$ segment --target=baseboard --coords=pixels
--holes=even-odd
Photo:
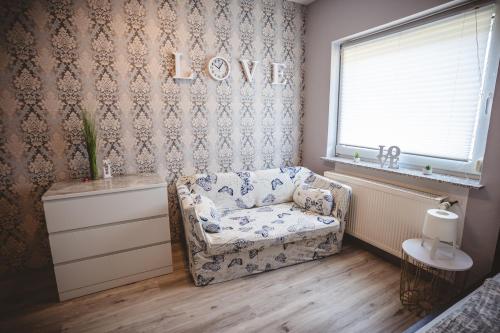
[[[366,250],[397,266],[400,266],[400,258],[390,253],[384,251],[368,243],[353,236],[348,234],[344,234],[344,241],[349,242],[356,245],[361,247]]]

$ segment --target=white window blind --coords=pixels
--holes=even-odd
[[[378,145],[399,145],[403,153],[470,162],[473,153],[480,105],[480,94],[493,13],[491,5],[404,30],[350,45],[341,45],[341,62],[337,145],[378,149]]]

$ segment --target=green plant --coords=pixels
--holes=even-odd
[[[87,110],[82,113],[83,133],[84,137],[89,161],[90,177],[94,180],[98,178],[97,157],[97,135],[95,119]]]
[[[355,159],[360,158],[360,156],[359,152],[355,152],[354,154],[354,158],[357,158]]]
[[[426,165],[425,168],[425,170],[429,171],[433,169],[432,168],[431,165]]]

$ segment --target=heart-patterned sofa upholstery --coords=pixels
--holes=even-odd
[[[287,167],[285,168],[238,172],[207,174],[181,177],[177,183],[177,187],[189,256],[190,270],[197,286],[224,281],[315,259],[330,255],[340,251],[352,190],[347,186],[318,175],[303,167]],[[297,187],[302,185],[329,190],[333,199],[331,215],[324,216],[302,208],[293,202],[293,195]],[[198,214],[197,207],[201,202],[208,203],[217,210],[213,219],[218,227],[209,229],[204,226],[205,219]]]

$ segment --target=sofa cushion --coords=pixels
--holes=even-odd
[[[203,229],[207,232],[212,233],[216,233],[221,231],[220,222],[220,214],[217,209],[213,201],[206,197],[199,194],[195,196],[193,201],[194,205],[194,210],[198,221],[201,221]]]
[[[331,215],[343,220],[347,213],[350,201],[351,195],[351,188],[347,186],[322,176],[312,173],[304,179],[304,183],[312,187],[317,188],[327,189],[331,192],[333,201],[332,204],[332,211]]]
[[[294,191],[304,178],[311,173],[308,169],[301,167],[284,167],[272,169],[254,171],[253,185],[254,183],[256,194],[256,206],[265,206],[288,202],[292,201]]]
[[[303,184],[297,187],[293,195],[293,201],[299,206],[305,209],[321,215],[330,215],[332,211],[333,197],[330,191],[325,189],[318,188],[314,188],[306,184]]]
[[[252,172],[230,172],[228,173],[202,174],[198,174],[193,177],[190,187],[193,195],[200,194],[207,197],[212,200],[218,209],[227,209],[231,210],[238,209],[251,208],[255,206],[256,198],[256,194],[255,187],[252,180],[254,176]]]
[[[206,233],[207,249],[207,254],[212,255],[235,252],[243,249],[247,251],[260,249],[301,240],[323,236],[329,233],[338,231],[340,226],[339,220],[331,216],[322,216],[303,209],[292,202],[275,205],[229,211],[224,212],[220,220],[221,232],[212,234]]]

